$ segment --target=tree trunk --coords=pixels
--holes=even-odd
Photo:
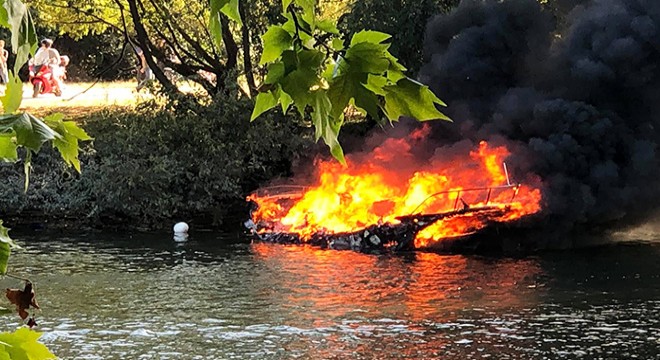
[[[238,47],[229,28],[229,20],[225,15],[221,15],[221,20],[220,18],[221,25],[222,37],[227,57],[225,64],[225,69],[228,70],[221,73],[216,73],[217,77],[217,82],[216,87],[218,91],[226,94],[226,86],[227,76],[231,75],[231,70],[235,69],[237,64],[238,51]]]
[[[166,90],[171,93],[177,93],[178,89],[165,75],[153,59],[151,49],[153,45],[150,41],[145,28],[141,21],[141,18],[139,14],[136,0],[127,0],[133,22],[136,32],[136,37],[141,48],[144,53],[145,59],[149,67],[153,72],[156,78]]]
[[[239,14],[243,20],[242,33],[242,41],[243,57],[244,69],[247,81],[248,87],[248,94],[251,98],[255,95],[256,91],[256,86],[254,78],[253,69],[251,61],[251,53],[250,49],[251,45],[250,40],[250,33],[249,28],[247,25],[247,21],[244,3],[246,1],[239,1]]]

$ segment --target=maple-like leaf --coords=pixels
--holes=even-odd
[[[25,320],[29,315],[27,311],[31,306],[34,308],[39,309],[35,296],[35,292],[32,283],[29,281],[25,281],[25,286],[23,290],[19,289],[6,289],[6,296],[12,304],[16,305],[17,311],[21,319]]]

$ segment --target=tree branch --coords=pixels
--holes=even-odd
[[[244,1],[239,1],[239,16],[243,19],[242,34],[243,63],[248,86],[248,95],[251,97],[255,95],[256,91],[256,87],[251,59],[251,53],[250,49],[251,45],[250,40],[250,33],[249,28],[247,25],[246,11],[245,10]]]

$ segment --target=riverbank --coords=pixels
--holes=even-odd
[[[221,99],[208,106],[198,105],[194,102],[142,101],[124,85],[106,84],[84,93],[69,102],[50,95],[24,100],[23,109],[40,115],[60,111],[69,119],[73,118],[95,139],[80,144],[81,174],[65,166],[57,153],[47,145],[32,160],[32,170],[28,191],[23,193],[25,179],[22,161],[0,165],[0,175],[4,180],[0,185],[0,216],[8,226],[42,226],[50,228],[81,226],[96,228],[124,228],[142,230],[166,229],[179,220],[204,227],[238,226],[248,213],[245,195],[273,178],[289,176],[292,164],[309,154],[317,153],[310,129],[275,111],[252,123],[249,119],[253,104],[250,100]]]

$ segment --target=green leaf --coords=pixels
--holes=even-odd
[[[375,44],[379,44],[386,40],[390,39],[391,35],[377,31],[373,31],[363,30],[353,35],[350,45],[353,46],[359,43],[365,42]]]
[[[240,25],[242,26],[243,25],[239,10],[239,0],[229,0],[225,5],[221,7],[220,11],[224,14],[229,18],[235,21]],[[213,1],[215,0],[210,0]]]
[[[239,0],[210,0],[209,30],[217,46],[221,47],[223,43],[222,38],[221,18],[221,14],[225,15],[229,18],[235,21],[240,25],[243,25],[239,10]]]
[[[350,99],[353,98],[358,89],[357,88],[361,86],[359,82],[353,81],[351,77],[344,75],[342,75],[335,78],[330,84],[328,91],[328,96],[332,104],[332,117],[340,117],[344,110],[349,103]]]
[[[358,90],[353,98],[356,106],[361,109],[367,112],[372,118],[377,119],[379,118],[379,101],[376,95],[366,89],[363,87]]]
[[[338,66],[336,62],[331,60],[330,60],[327,65],[328,66],[324,66],[323,71],[321,75],[321,77],[327,81],[332,81],[333,78],[337,75],[336,71],[338,70]]]
[[[8,234],[9,229],[2,225],[2,220],[0,220],[0,275],[4,275],[7,271],[8,261],[12,248],[20,248],[13,241]]]
[[[72,121],[65,121],[64,124],[66,130],[68,134],[75,137],[79,140],[82,141],[86,141],[94,139],[88,135],[82,128],[78,126],[76,122]]]
[[[286,72],[286,68],[284,62],[277,62],[271,63],[268,67],[268,72],[265,79],[264,84],[274,84],[279,82]]]
[[[374,93],[378,95],[385,96],[386,94],[384,88],[388,83],[388,79],[382,76],[370,74],[368,76],[367,84],[364,85],[365,88]]]
[[[9,22],[9,16],[6,9],[4,5],[6,1],[2,0],[3,4],[3,6],[0,6],[0,26],[7,28],[9,28],[11,26]]]
[[[8,265],[8,261],[11,253],[11,249],[10,245],[4,242],[0,242],[0,275],[4,275],[7,273]]]
[[[19,109],[22,100],[23,88],[23,84],[21,80],[18,76],[14,76],[13,72],[9,72],[9,81],[6,87],[5,95],[0,98],[0,100],[2,103],[5,114],[12,114]]]
[[[41,120],[30,114],[23,113],[11,114],[0,115],[0,133],[10,133],[15,134],[16,146],[22,146],[27,149],[24,161],[25,185],[25,191],[27,191],[29,184],[29,178],[31,167],[31,162],[32,152],[38,152],[45,141],[53,140],[64,140],[64,137],[52,129]],[[73,129],[79,136],[81,129],[77,130]],[[77,162],[77,144],[76,147],[75,158]],[[5,141],[4,146],[9,146]],[[89,138],[85,135],[81,138]]]
[[[339,76],[333,79],[328,90],[328,94],[333,106],[332,111],[332,116],[338,119],[353,98],[355,104],[366,111],[370,115],[375,118],[378,118],[379,110],[377,96],[372,92],[363,86],[363,81],[366,81],[366,76],[363,74],[348,73]]]
[[[296,51],[292,50],[285,50],[281,55],[281,60],[283,64],[284,62],[285,68],[285,74],[297,69],[299,65],[298,53]]]
[[[281,104],[282,110],[283,113],[286,114],[289,108],[293,102],[293,100],[290,95],[285,92],[279,87],[278,86],[277,92],[277,96],[279,96],[279,100]]]
[[[78,158],[79,152],[79,148],[78,144],[79,140],[91,140],[88,134],[73,121],[62,121],[64,115],[60,113],[58,113],[47,116],[44,120],[46,124],[58,133],[60,137],[53,139],[53,146],[57,148],[65,162],[75,168],[78,173],[81,173],[80,162]]]
[[[17,147],[14,140],[16,134],[12,133],[4,133],[0,134],[0,159],[4,161],[14,161],[18,160]]]
[[[336,159],[341,163],[345,165],[346,163],[342,147],[338,141],[336,141],[329,145],[331,152],[331,153],[335,159]]]
[[[256,97],[255,104],[250,120],[253,121],[261,114],[277,105],[278,101],[278,97],[271,91],[263,93],[259,93]]]
[[[293,38],[289,33],[280,26],[271,26],[263,36],[264,47],[261,59],[259,64],[264,64],[277,59],[283,52],[291,47],[293,43]]]
[[[312,70],[316,72],[322,63],[324,59],[324,55],[321,51],[315,50],[302,50],[297,52],[299,68],[304,69],[308,69]]]
[[[316,27],[320,30],[327,32],[332,34],[339,35],[340,33],[336,26],[334,21],[329,19],[326,19],[319,21],[316,23]]]
[[[402,72],[397,70],[393,70],[391,69],[387,71],[387,80],[388,80],[393,83],[397,83],[398,81],[408,77]]]
[[[317,91],[314,91],[310,97],[312,101],[310,105],[312,106],[313,110],[310,115],[315,128],[316,134],[316,140],[322,137],[326,138],[325,137],[325,130],[329,123],[330,114],[332,106],[331,102],[327,95],[326,91],[321,90]]]
[[[318,84],[318,79],[315,71],[308,68],[304,68],[295,70],[290,73],[281,80],[282,90],[288,94],[292,99],[297,109],[301,115],[304,115],[305,107],[312,101],[310,91],[311,87]]]
[[[23,146],[36,152],[38,152],[44,142],[61,137],[61,136],[49,127],[41,120],[30,114],[24,113],[18,114],[0,115],[0,133],[11,129],[15,130],[17,143],[18,146]]]
[[[24,326],[12,333],[6,332],[0,333],[0,353],[4,353],[8,354],[10,359],[15,360],[41,360],[58,359],[55,355],[51,353],[45,345],[37,341],[42,334],[39,332],[33,331]]]
[[[345,43],[338,37],[333,37],[330,46],[343,54],[333,63],[320,48],[329,44],[318,44],[312,35],[316,27],[321,32],[336,35],[340,34],[335,24],[328,20],[317,21],[315,11],[317,0],[282,0],[283,16],[286,20],[283,25],[270,27],[263,37],[264,47],[260,64],[282,59],[269,67],[265,82],[271,90],[269,94],[259,95],[251,119],[280,103],[285,114],[292,104],[302,116],[310,116],[316,131],[317,140],[322,138],[336,158],[344,162],[343,151],[338,141],[338,135],[344,120],[344,111],[349,105],[377,119],[381,118],[381,108],[392,122],[402,115],[415,117],[423,121],[433,119],[450,119],[435,108],[436,105],[444,105],[427,87],[407,78],[404,73],[405,69],[389,51],[390,44],[386,42],[392,36],[378,31],[360,31],[352,37],[349,48],[345,50]]]
[[[294,0],[296,4],[297,4],[302,8],[302,12],[301,19],[303,23],[305,23],[306,28],[304,29],[312,33],[313,33],[315,29],[316,25],[316,14],[315,9],[317,0]]]
[[[338,118],[334,118],[331,114],[333,105],[325,90],[319,90],[313,92],[310,97],[312,99],[310,104],[313,109],[311,116],[315,128],[316,140],[323,138],[324,142],[328,145],[333,156],[342,163],[345,163],[343,151],[339,143],[338,138],[339,130],[342,124],[343,114]]]
[[[386,56],[390,62],[390,67],[389,71],[399,72],[403,72],[407,70],[404,66],[399,63],[397,58],[395,57],[388,51],[386,55]]]
[[[3,226],[3,222],[4,221],[0,220],[0,242],[6,243],[10,245],[12,247],[18,247],[9,236],[8,233],[10,229]]]
[[[332,43],[331,45],[334,50],[339,51],[344,49],[344,42],[342,39],[338,38],[333,38]]]
[[[293,17],[290,13],[286,13],[282,15],[288,20],[282,24],[281,27],[290,34],[295,34],[296,32],[296,22]]]
[[[380,74],[388,70],[390,63],[386,55],[387,51],[388,45],[376,44],[365,42],[361,42],[349,47],[344,57],[345,60],[342,66],[342,71],[370,73]]]
[[[412,117],[420,121],[439,119],[451,121],[451,119],[436,109],[435,105],[444,105],[444,103],[433,94],[428,87],[406,78],[401,80],[394,85],[386,86],[384,89],[386,93],[385,97],[384,112],[390,121],[397,121],[400,116],[407,116]]]
[[[303,17],[306,17],[304,16],[310,14],[313,16],[315,12],[316,0],[294,0],[294,2],[302,8],[303,12]]]
[[[210,3],[209,28],[209,31],[215,43],[218,47],[222,47],[222,34],[221,25],[220,10],[224,4],[228,3],[228,0],[211,0]]]
[[[2,25],[8,26],[11,31],[11,41],[13,52],[17,54],[14,67],[14,73],[17,74],[22,66],[26,63],[30,54],[34,54],[37,47],[37,39],[33,21],[30,13],[26,5],[19,0],[4,0],[3,6],[6,11],[7,17],[5,22],[4,20]]]

